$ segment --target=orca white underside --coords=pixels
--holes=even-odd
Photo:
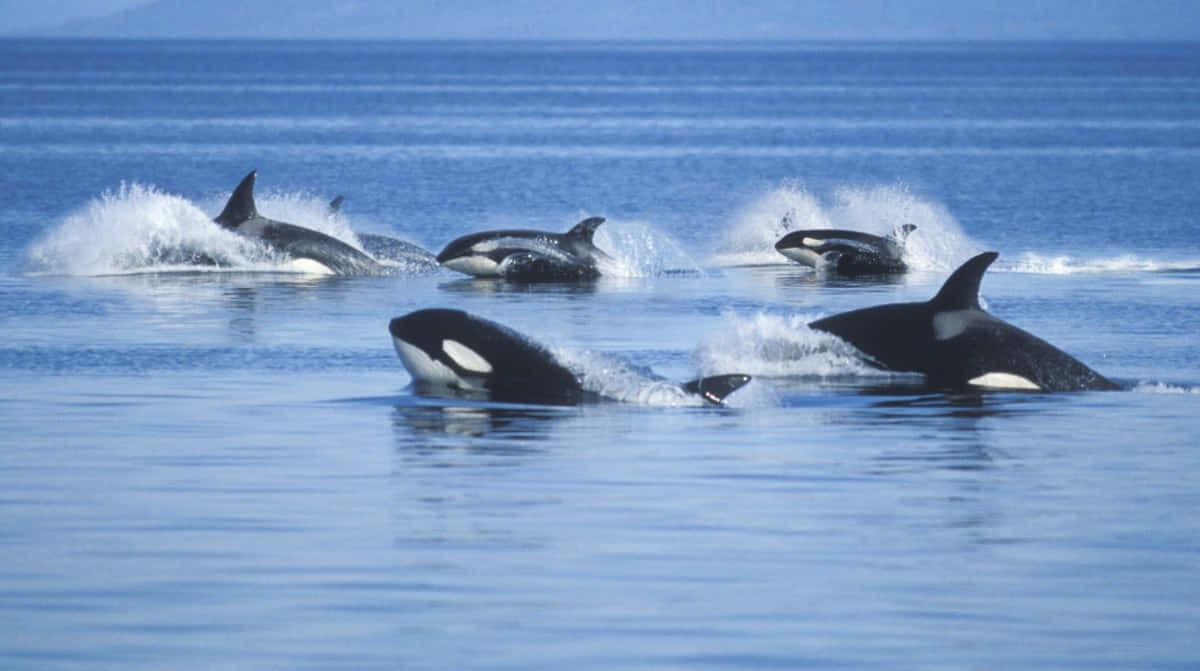
[[[779,250],[781,254],[802,264],[814,267],[819,266],[822,262],[821,255],[809,249],[802,247],[790,247]]]
[[[327,266],[313,259],[304,257],[291,259],[285,266],[291,272],[322,275],[332,275],[336,273]]]
[[[1034,391],[1041,390],[1040,386],[1024,377],[1012,373],[998,372],[989,372],[969,380],[968,384],[972,386],[1001,390],[1030,390]]]
[[[444,261],[442,265],[452,270],[479,277],[500,276],[500,265],[487,256],[477,255],[455,257]]]

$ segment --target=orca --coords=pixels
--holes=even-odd
[[[931,386],[946,389],[994,389],[1056,391],[1113,390],[1121,388],[1084,364],[1052,345],[986,312],[979,304],[978,293],[983,274],[999,254],[986,251],[970,259],[951,274],[937,294],[930,301],[881,305],[842,313],[811,322],[810,328],[830,333],[849,343],[868,356],[871,363],[881,369],[923,373]]]
[[[597,279],[601,274],[596,262],[612,258],[593,244],[593,238],[597,227],[606,220],[602,217],[592,217],[582,221],[563,234],[532,230],[494,230],[465,235],[450,242],[437,256],[437,261],[447,268],[478,277],[498,277],[519,281],[564,281]]]
[[[430,270],[439,266],[434,254],[415,244],[393,237],[369,233],[355,233],[357,238],[366,252],[375,259],[398,264],[414,270]],[[334,216],[339,214],[345,196],[339,195],[329,203],[329,215]]]
[[[903,224],[886,237],[850,230],[828,229],[814,229],[794,231],[785,235],[774,245],[782,255],[813,268],[828,269],[845,276],[897,274],[907,272],[907,265],[903,259],[904,245],[908,236],[917,226],[910,224]]]
[[[346,275],[386,274],[388,270],[365,253],[338,239],[317,231],[263,217],[257,211],[253,195],[257,171],[250,171],[237,186],[224,208],[214,221],[223,227],[245,237],[261,241],[276,251],[293,259],[295,267],[308,271]]]
[[[432,308],[419,310],[391,320],[388,326],[397,355],[414,380],[414,387],[432,395],[452,395],[504,402],[562,405],[574,405],[605,400],[601,394],[585,389],[578,375],[561,363],[543,346],[502,325],[460,310]],[[682,390],[714,405],[723,405],[724,398],[750,381],[750,376],[735,374],[700,378],[679,386]]]

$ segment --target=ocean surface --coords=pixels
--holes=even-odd
[[[0,667],[7,669],[831,669],[1193,669],[1200,661],[1200,44],[624,44],[2,41],[0,50]],[[1059,346],[1124,387],[1118,392],[943,394],[908,376],[882,374],[805,324],[859,306],[930,298],[959,263],[985,249],[1001,253],[981,285],[990,312]],[[605,216],[596,243],[620,262],[608,276],[583,284],[516,284],[397,265],[381,276],[338,277],[304,274],[212,223],[236,183],[255,169],[260,213],[356,242],[358,233],[389,234],[435,251],[466,232],[513,227],[564,231],[586,216]],[[391,318],[424,307],[457,307],[509,326],[550,348],[613,401],[573,407],[529,406],[420,396],[396,356],[386,327]],[[913,223],[904,277],[843,280],[788,262],[772,248],[790,226],[851,228],[880,234]],[[663,382],[737,371],[755,376],[720,409],[657,394]],[[194,266],[163,251],[184,248],[231,259],[226,267]]]

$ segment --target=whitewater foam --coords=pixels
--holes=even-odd
[[[1021,254],[1016,261],[1006,265],[1005,269],[1015,272],[1062,275],[1101,273],[1135,273],[1181,271],[1193,271],[1200,270],[1200,260],[1162,260],[1150,259],[1128,254],[1105,258],[1078,259],[1068,255],[1045,255],[1028,251]]]
[[[165,192],[152,185],[123,181],[117,190],[108,190],[65,217],[28,248],[27,265],[30,273],[89,276],[131,274],[151,272],[197,272],[226,270],[307,273],[312,269],[272,250],[267,244],[240,236],[217,225],[203,209],[184,197]],[[362,248],[344,216],[330,212],[326,201],[305,193],[268,194],[258,199],[260,211],[270,212],[269,217],[325,233],[355,247]],[[215,200],[209,210],[218,212],[224,202]]]
[[[808,324],[814,317],[799,315],[786,316],[764,312],[748,315],[728,311],[723,315],[730,326],[704,340],[698,349],[697,356],[704,371],[734,371],[756,376],[822,379],[853,377],[889,377],[893,375],[870,365],[861,352],[836,336],[809,328]]]
[[[788,263],[774,248],[774,244],[789,231],[811,229],[846,229],[886,236],[903,224],[914,224],[917,228],[907,239],[904,261],[914,270],[945,271],[954,269],[962,260],[982,251],[982,247],[965,234],[958,223],[944,206],[917,195],[903,185],[845,186],[835,187],[826,199],[811,192],[799,182],[791,181],[772,189],[745,206],[734,217],[732,226],[718,246],[719,250],[712,258],[712,264],[720,266],[743,265],[770,265]]]
[[[1145,393],[1168,394],[1200,394],[1200,387],[1192,386],[1192,387],[1168,384],[1161,382],[1155,382],[1141,381],[1132,388],[1132,391]]]
[[[676,240],[647,223],[634,221],[615,221],[609,220],[595,232],[594,243],[612,258],[598,261],[601,273],[607,277],[632,278],[651,277],[681,273],[701,273],[701,267]]]

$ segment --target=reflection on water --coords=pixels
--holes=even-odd
[[[595,293],[602,280],[577,280],[566,282],[516,282],[504,279],[472,278],[462,278],[440,283],[438,289],[450,293],[479,295],[512,294],[562,295],[564,296],[589,295]]]
[[[506,450],[517,448],[518,452],[529,452],[533,444],[546,438],[554,421],[572,413],[567,408],[517,406],[464,402],[452,404],[427,402],[410,396],[394,406],[392,420],[397,442],[406,446],[419,446],[423,448],[435,448],[445,446],[435,441],[431,442],[429,438],[488,438],[486,442],[468,444],[492,451],[499,446]],[[463,442],[451,440],[447,445],[462,446]]]

